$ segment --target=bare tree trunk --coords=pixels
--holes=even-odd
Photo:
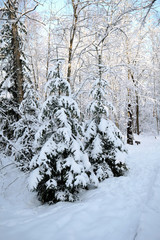
[[[137,93],[136,96],[136,132],[138,136],[140,134],[139,123],[139,98]]]
[[[127,122],[127,144],[133,145],[133,114],[131,102],[131,91],[130,87],[126,90],[128,90],[128,98],[127,113],[128,117]],[[129,47],[128,37],[126,40],[126,54],[128,66],[128,68],[130,64]],[[131,71],[130,67],[128,70],[128,81],[131,81],[131,79],[134,83],[134,79],[133,76],[131,72]]]
[[[158,109],[156,98],[156,85],[155,76],[154,78],[154,98],[155,102],[154,107],[155,110],[153,110],[153,117],[157,118],[156,119],[156,123],[157,133],[159,136],[159,121],[157,107]]]
[[[99,73],[99,77],[101,81],[102,78],[102,57],[101,52],[98,56],[98,63]]]
[[[127,112],[128,110],[128,115],[127,130],[127,144],[133,145],[133,117],[131,105],[132,104],[128,103],[128,107]]]
[[[17,80],[16,84],[17,86],[17,102],[20,104],[23,99],[24,92],[23,91],[23,77],[22,64],[21,57],[20,46],[19,39],[18,28],[17,24],[18,24],[16,20],[16,6],[14,6],[18,3],[15,2],[14,4],[9,1],[10,19],[13,20],[12,27],[12,38],[13,44],[14,62],[15,68]]]
[[[52,1],[51,4],[50,15],[49,24],[48,35],[47,50],[47,56],[46,71],[46,80],[48,80],[49,70],[50,61],[51,59],[50,60],[51,56],[51,24],[52,10]]]
[[[48,40],[48,44],[47,57],[46,70],[46,79],[48,79],[48,76],[49,72],[48,74],[49,69],[50,57],[50,34],[51,36],[50,32],[50,28],[49,26]]]
[[[67,81],[71,84],[71,88],[73,91],[74,87],[73,84],[71,82],[71,76],[72,66],[73,44],[75,36],[77,25],[78,18],[77,11],[78,6],[79,2],[79,0],[78,0],[77,4],[75,4],[75,0],[72,0],[73,14],[73,22],[70,34],[69,48],[68,57],[68,61],[67,76]]]
[[[22,65],[21,58],[20,60],[21,54],[19,50],[18,33],[17,25],[15,24],[12,25],[13,38],[14,54],[14,59],[16,68],[17,82],[17,91],[18,89],[17,95],[18,99],[18,103],[22,103],[21,102],[23,99],[23,80]]]
[[[157,128],[157,132],[159,136],[159,120],[157,110],[156,108],[156,116]]]
[[[30,46],[29,48],[31,60],[31,65],[33,74],[34,86],[35,90],[38,90],[38,84],[36,80],[36,76],[33,62],[33,58],[31,53]]]
[[[132,90],[128,89],[128,101],[127,112],[128,116],[127,129],[127,144],[133,145],[133,114],[131,102],[131,91]],[[128,79],[129,81],[132,76],[131,75],[130,68],[128,71]]]

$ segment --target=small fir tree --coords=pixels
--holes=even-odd
[[[89,156],[89,159],[93,167],[94,172],[100,181],[111,176],[120,176],[124,174],[127,169],[126,165],[124,161],[124,156],[126,152],[124,143],[122,139],[122,135],[118,128],[117,128],[113,122],[108,119],[108,109],[113,106],[107,102],[105,98],[106,94],[105,90],[107,86],[106,80],[99,78],[97,78],[93,87],[91,93],[93,97],[93,100],[89,106],[88,111],[92,118],[86,125],[85,130],[85,148]]]
[[[13,155],[18,166],[24,171],[29,170],[29,166],[30,162],[34,155],[35,154],[33,144],[35,137],[35,135],[38,129],[39,125],[38,118],[40,106],[39,107],[38,95],[36,91],[34,90],[33,86],[28,83],[25,87],[24,90],[24,98],[20,105],[19,110],[19,111],[21,118],[14,125],[15,130],[14,133],[14,142]]]
[[[97,184],[98,182],[97,178],[91,170],[91,165],[89,162],[87,154],[84,152],[84,148],[81,141],[82,133],[82,129],[79,121],[80,113],[76,102],[71,98],[70,91],[70,87],[69,83],[54,72],[53,77],[48,81],[46,89],[47,95],[47,99],[44,104],[41,111],[40,118],[42,125],[36,135],[35,143],[37,150],[37,155],[32,159],[31,168],[35,168],[30,177],[30,183],[31,189],[35,189],[38,193],[39,200],[43,202],[55,203],[59,201],[73,201],[77,199],[77,195],[82,188],[86,188],[88,184],[92,183]]]

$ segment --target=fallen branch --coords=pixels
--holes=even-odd
[[[7,167],[11,165],[15,165],[15,163],[12,163],[8,164],[1,168],[0,171]]]
[[[19,177],[18,177],[12,181],[5,189],[6,192],[6,189],[10,186],[15,182],[16,182]]]

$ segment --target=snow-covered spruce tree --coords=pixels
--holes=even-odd
[[[50,76],[46,89],[48,98],[44,103],[40,116],[40,118],[42,125],[36,135],[35,143],[37,150],[37,155],[31,160],[31,168],[33,168],[30,178],[30,187],[38,192],[38,197],[41,202],[55,203],[59,201],[74,201],[77,199],[80,189],[85,188],[92,183],[96,185],[99,181],[91,169],[91,165],[85,152],[81,141],[82,131],[81,125],[79,123],[80,113],[76,102],[72,98],[70,94],[70,86],[68,82],[61,77],[54,71],[52,78]]]
[[[106,80],[99,78],[97,78],[91,91],[92,97],[93,95],[93,100],[90,104],[88,108],[88,112],[92,118],[87,123],[85,129],[85,148],[89,156],[89,159],[93,167],[94,172],[100,181],[111,176],[120,176],[124,174],[127,169],[126,165],[124,161],[124,156],[126,153],[125,145],[122,139],[122,135],[120,131],[111,120],[108,119],[108,109],[113,106],[107,102],[105,98],[106,93],[105,91],[107,84]]]
[[[1,128],[0,135],[0,150],[4,150],[8,145],[9,141],[13,139],[13,134],[14,130],[12,124],[16,122],[20,117],[18,112],[19,106],[23,98],[23,86],[24,78],[27,68],[25,62],[25,58],[23,52],[23,41],[21,36],[25,31],[24,27],[20,20],[17,21],[18,1],[7,0],[3,9],[2,18],[4,19],[4,23],[1,27],[0,34],[0,63],[2,67],[2,70],[4,77],[0,85],[0,130]]]
[[[38,99],[38,95],[36,91],[34,89],[32,84],[29,83],[28,82],[24,88],[24,98],[20,105],[19,109],[19,113],[21,117],[14,125],[15,130],[14,133],[14,144],[13,148],[12,153],[17,164],[20,169],[24,171],[29,170],[29,168],[30,162],[33,157],[35,153],[34,150],[33,143],[35,139],[35,135],[38,129],[39,125],[38,118],[40,106]]]

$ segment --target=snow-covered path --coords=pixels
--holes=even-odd
[[[160,138],[156,139],[152,137],[141,137],[141,144],[137,146],[133,146],[129,148],[128,164],[130,168],[128,175],[124,177],[108,179],[100,184],[99,188],[85,192],[81,196],[81,201],[74,203],[60,203],[51,206],[45,205],[41,206],[37,200],[35,194],[28,192],[27,187],[23,187],[26,177],[22,173],[18,173],[16,169],[12,166],[6,168],[1,171],[0,194],[0,239],[3,240],[45,240],[108,240],[160,240],[160,149]],[[9,173],[6,172],[10,169]]]

